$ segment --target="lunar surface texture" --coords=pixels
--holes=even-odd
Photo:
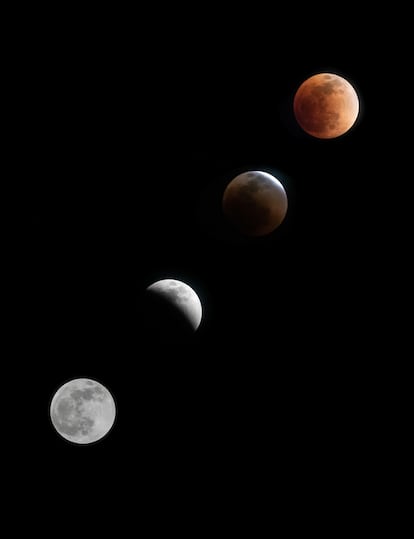
[[[69,381],[59,388],[51,401],[50,412],[52,423],[58,433],[66,440],[79,444],[87,444],[98,441],[108,434],[114,424],[116,412],[115,402],[109,391],[97,381],[84,378]]]
[[[359,99],[355,89],[347,80],[338,75],[330,73],[318,73],[305,80],[296,91],[293,104],[294,114],[298,123],[305,132],[314,137],[322,139],[329,139],[338,137],[349,131],[356,121],[359,113]]]

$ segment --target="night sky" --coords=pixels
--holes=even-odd
[[[376,314],[383,300],[372,277],[389,244],[384,215],[385,181],[374,164],[381,152],[375,76],[378,60],[361,29],[353,34],[353,47],[329,45],[310,30],[296,46],[296,26],[282,39],[281,28],[262,13],[248,30],[231,18],[213,28],[197,17],[192,28],[182,23],[175,31],[154,33],[153,40],[145,40],[140,33],[96,25],[91,32],[39,34],[33,47],[25,48],[23,72],[28,87],[23,116],[24,154],[18,164],[18,186],[23,208],[19,298],[19,320],[24,331],[16,340],[15,358],[24,358],[24,371],[34,391],[30,416],[28,451],[52,482],[53,470],[75,475],[81,465],[96,478],[103,469],[109,484],[120,486],[121,477],[134,483],[140,507],[177,514],[179,504],[198,512],[195,499],[231,506],[239,504],[283,507],[290,516],[298,506],[306,514],[316,501],[335,507],[327,492],[339,497],[364,476],[373,482],[371,434],[380,419],[375,415],[376,381],[384,375],[384,365],[371,353]],[[88,448],[73,447],[55,433],[47,415],[51,397],[61,384],[74,377],[96,378],[115,395],[118,417],[109,437]],[[355,86],[360,98],[361,113],[354,127],[339,139],[317,140],[303,133],[293,119],[293,94],[306,77],[322,71],[339,73]],[[286,188],[289,205],[284,223],[268,237],[244,238],[221,215],[221,197],[228,182],[244,170],[264,170],[276,176]],[[167,276],[184,281],[198,293],[203,307],[203,321],[193,338],[175,342],[155,341],[145,333],[139,304],[145,286]]]

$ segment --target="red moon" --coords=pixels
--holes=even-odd
[[[322,139],[329,139],[339,137],[348,131],[354,125],[359,113],[359,98],[353,86],[345,79],[338,75],[330,73],[319,73],[308,78],[299,86],[294,97],[293,107],[295,117],[301,128],[311,136]]]

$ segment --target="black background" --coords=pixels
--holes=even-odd
[[[70,498],[87,477],[97,493],[88,495],[94,507],[100,506],[100,488],[108,488],[101,505],[110,509],[119,495],[129,523],[131,505],[139,513],[137,526],[153,523],[154,529],[187,526],[194,520],[195,529],[203,529],[224,516],[227,527],[241,522],[237,513],[243,506],[250,515],[257,506],[263,524],[278,510],[295,526],[321,518],[321,510],[339,516],[353,499],[352,516],[368,510],[364,492],[382,483],[377,474],[380,424],[386,420],[383,386],[389,364],[378,357],[389,345],[383,311],[389,295],[378,274],[395,249],[390,232],[395,192],[389,191],[388,142],[384,142],[384,110],[378,78],[387,45],[382,34],[371,25],[335,24],[304,13],[301,23],[291,16],[276,18],[266,11],[210,14],[200,9],[198,13],[149,18],[142,15],[75,18],[73,25],[61,17],[45,28],[33,27],[31,37],[20,46],[19,83],[16,88],[19,149],[13,174],[19,197],[15,227],[20,231],[16,269],[17,326],[11,363],[27,382],[27,427],[14,436],[26,485],[64,483]],[[109,436],[85,448],[68,444],[55,433],[48,416],[51,398],[60,385],[75,376],[98,379],[115,395],[118,418]],[[304,78],[321,71],[336,72],[353,83],[360,97],[360,116],[350,132],[336,140],[317,140],[300,131],[292,115],[293,94]],[[265,238],[242,238],[221,215],[221,196],[226,185],[237,173],[250,169],[269,171],[285,185],[289,202],[287,217],[278,230]],[[139,313],[140,296],[147,285],[165,276],[185,281],[197,291],[203,306],[203,320],[194,337],[183,342],[152,341],[145,333]]]

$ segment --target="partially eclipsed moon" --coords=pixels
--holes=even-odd
[[[239,174],[227,185],[223,195],[223,212],[232,224],[247,236],[262,236],[273,232],[282,222],[286,216],[288,204],[286,192],[281,182],[269,173],[260,171],[250,171]]]
[[[359,113],[359,99],[354,87],[345,79],[338,75],[330,73],[320,73],[310,77],[301,84],[295,93],[293,105],[294,113],[297,121],[304,131],[315,137],[323,139],[335,138],[344,134],[354,125]]]
[[[152,312],[153,318],[152,322],[161,326],[171,323],[173,325],[180,323],[184,329],[185,325],[193,331],[199,327],[202,317],[202,308],[200,300],[197,294],[190,286],[183,282],[175,279],[168,278],[160,280],[148,286],[147,291],[148,295],[152,298],[152,306],[156,308]]]
[[[65,439],[78,444],[87,444],[99,440],[105,436],[112,427],[115,419],[116,412],[114,399],[108,390],[98,382],[94,380],[80,378],[72,380],[60,387],[54,396],[50,408],[50,412],[52,423],[58,433]]]

